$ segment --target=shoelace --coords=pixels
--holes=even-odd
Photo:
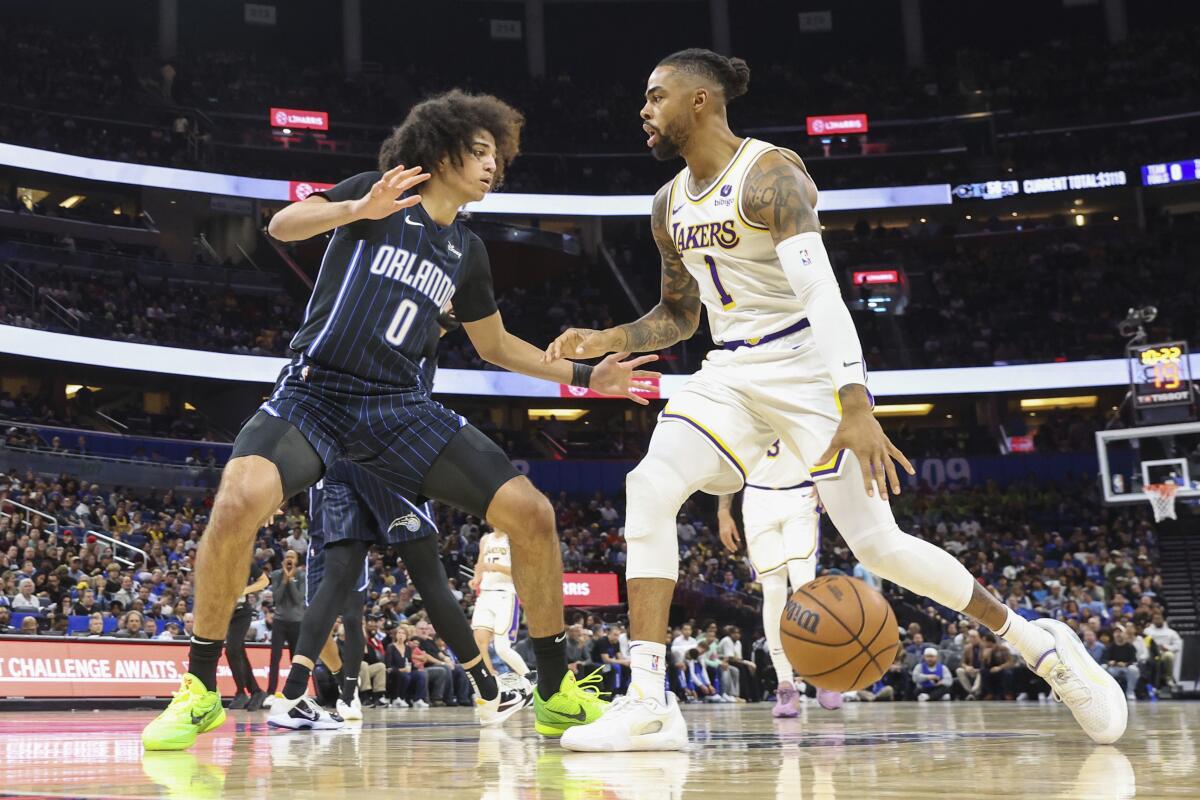
[[[1083,702],[1090,698],[1090,693],[1085,684],[1067,664],[1061,662],[1051,670],[1050,677],[1053,683],[1052,694],[1057,701],[1073,705],[1077,702]]]
[[[584,694],[593,695],[590,699],[601,700],[610,693],[603,690],[603,677],[601,669],[597,669],[582,679],[576,680],[576,689]]]

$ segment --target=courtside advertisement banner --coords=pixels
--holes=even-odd
[[[564,606],[602,606],[617,605],[619,601],[617,575],[613,573],[598,573],[594,574],[576,573],[563,573]]]
[[[178,688],[180,680],[187,671],[188,642],[180,642],[57,638],[0,638],[0,697],[41,698],[102,697],[167,697]],[[259,685],[267,685],[270,656],[270,646],[247,644],[246,651]],[[218,667],[219,691],[225,696],[233,696],[236,687],[224,657]],[[290,663],[285,649],[279,673],[286,676]]]
[[[325,131],[329,130],[329,113],[324,111],[291,109],[271,107],[269,111],[269,118],[271,127],[277,129],[284,128],[303,129]]]

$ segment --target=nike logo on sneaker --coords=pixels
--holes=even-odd
[[[587,718],[587,713],[584,709],[580,708],[577,713],[573,714],[566,713],[561,711],[553,710],[552,713],[558,716],[580,722],[585,722]]]
[[[192,725],[196,726],[200,726],[203,722],[207,714],[203,713],[197,714],[194,710],[190,714],[190,720]]]
[[[857,361],[847,362],[843,361],[843,368],[848,367],[854,365],[861,364],[861,361]]]

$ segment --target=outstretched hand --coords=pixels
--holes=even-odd
[[[890,486],[891,494],[900,494],[901,488],[894,462],[899,462],[909,475],[915,475],[915,470],[907,458],[888,438],[870,410],[862,412],[845,413],[828,448],[818,459],[817,464],[825,464],[832,460],[841,449],[850,450],[858,459],[866,492],[873,497],[877,486],[880,498],[888,499]]]
[[[623,352],[610,355],[597,365],[591,375],[589,388],[597,393],[617,397],[623,397],[642,405],[648,405],[649,401],[637,392],[653,392],[657,388],[653,381],[661,377],[661,373],[641,370],[637,367],[659,360],[657,355],[646,355],[624,361],[631,353]]]
[[[423,198],[418,194],[402,197],[404,193],[429,179],[432,174],[423,172],[420,166],[405,169],[402,164],[385,173],[372,187],[368,194],[356,201],[355,212],[358,219],[380,220],[400,210],[419,204]]]

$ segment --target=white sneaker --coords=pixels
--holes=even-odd
[[[339,697],[335,706],[336,713],[343,719],[349,721],[359,721],[363,720],[363,712],[360,699],[356,690],[351,702],[347,704]]]
[[[417,699],[412,702],[411,707],[418,709],[426,709],[430,707],[429,703],[421,699]]]
[[[920,693],[917,697],[918,702],[926,702],[930,700],[930,695],[926,693]]]
[[[410,707],[410,704],[401,697],[397,697],[392,700],[389,706],[396,709],[406,709]]]
[[[523,677],[517,675],[517,680],[498,681],[498,696],[489,701],[476,696],[475,705],[480,725],[485,727],[499,724],[514,714],[533,703],[533,686]]]
[[[616,698],[595,722],[569,728],[564,732],[560,741],[564,749],[585,752],[667,751],[684,749],[688,740],[687,727],[673,693],[666,693],[666,703],[654,698],[637,698],[627,694]]]
[[[291,701],[279,695],[274,701],[268,720],[268,726],[298,730],[302,729],[323,730],[335,730],[344,727],[344,721],[339,715],[330,713],[318,705],[311,697],[303,696]]]
[[[727,693],[722,695],[724,702],[729,703],[738,703],[737,699],[731,695]]]
[[[1055,697],[1069,707],[1076,720],[1092,740],[1100,744],[1109,744],[1118,740],[1126,730],[1128,710],[1125,694],[1116,680],[1089,655],[1077,635],[1065,623],[1049,619],[1039,619],[1032,622],[1054,636],[1055,651],[1044,657],[1036,672],[1048,682]]]

